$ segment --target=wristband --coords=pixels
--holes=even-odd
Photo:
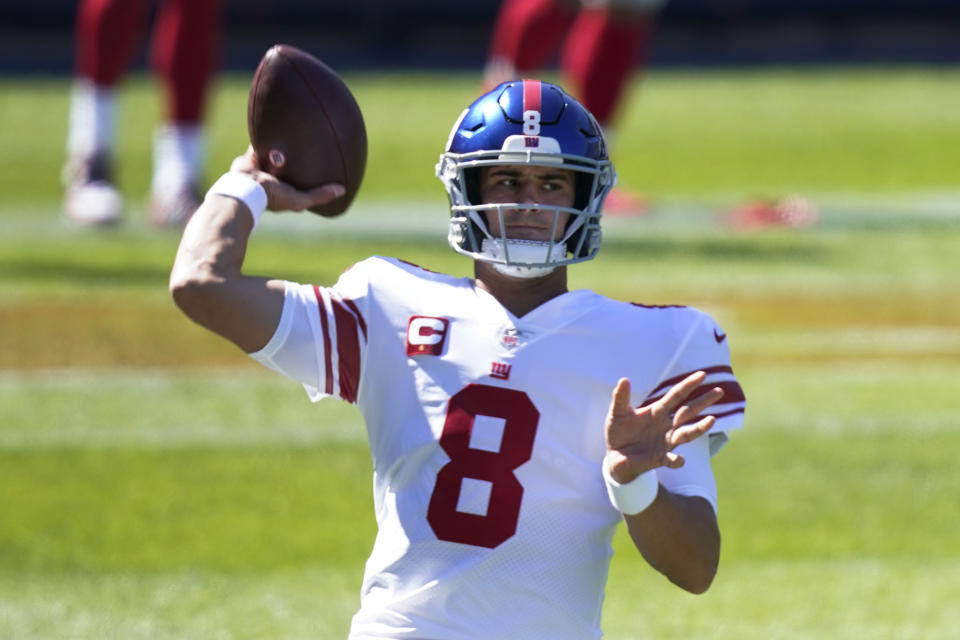
[[[639,475],[629,482],[622,484],[613,479],[609,470],[609,458],[605,456],[602,466],[602,472],[610,502],[618,510],[627,515],[635,515],[645,510],[655,500],[659,487],[659,482],[655,470],[651,469]]]
[[[267,205],[267,195],[263,187],[249,175],[241,172],[232,171],[224,174],[211,186],[206,195],[209,196],[213,194],[227,196],[238,200],[244,204],[250,212],[253,218],[254,229]]]

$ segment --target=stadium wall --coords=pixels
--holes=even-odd
[[[960,64],[960,2],[953,0],[672,0],[662,13],[651,60],[653,66],[873,63]],[[377,69],[404,68],[477,68],[483,61],[491,26],[500,0],[475,0],[459,2],[440,0],[352,0],[348,3],[305,0],[228,0],[223,59],[225,68],[250,69],[267,47],[276,42],[286,42],[307,48],[339,68]],[[0,2],[0,73],[69,73],[72,65],[72,30],[77,0],[33,0],[32,2]]]

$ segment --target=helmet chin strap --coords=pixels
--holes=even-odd
[[[482,242],[481,254],[499,272],[505,275],[518,278],[532,278],[545,276],[555,270],[556,266],[548,263],[562,261],[566,254],[566,245],[562,243],[555,243],[524,240],[509,240],[505,242],[499,239],[491,238],[485,238]]]
[[[556,267],[529,267],[513,265],[507,265],[500,263],[492,263],[492,267],[497,271],[505,275],[516,278],[533,278],[546,276],[554,271]]]

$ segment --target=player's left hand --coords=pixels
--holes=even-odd
[[[723,392],[718,386],[691,400],[690,396],[700,386],[707,375],[701,371],[688,376],[657,401],[640,408],[634,408],[630,401],[630,381],[625,378],[620,379],[613,392],[606,423],[607,454],[611,476],[618,482],[627,483],[646,471],[662,466],[677,468],[684,464],[683,458],[672,450],[677,446],[693,440],[709,430],[717,420],[712,416],[698,417],[704,410],[722,398]]]

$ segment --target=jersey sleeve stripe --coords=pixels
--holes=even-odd
[[[711,415],[719,420],[720,419],[729,416],[737,414],[745,414],[745,407],[742,406],[737,408],[726,411],[714,413],[704,412],[704,416]]]
[[[340,396],[348,402],[352,403],[356,401],[357,388],[360,375],[360,347],[358,335],[358,319],[348,308],[344,301],[330,296],[336,325]]]
[[[745,396],[741,386],[735,381],[724,381],[722,382],[710,383],[699,386],[691,393],[688,399],[691,400],[703,395],[716,387],[718,387],[723,390],[724,394],[720,401],[721,404],[727,404],[739,402],[745,402]],[[665,396],[666,392],[656,395],[651,395],[642,403],[641,407],[650,405]]]
[[[721,365],[719,366],[709,367],[693,370],[673,377],[666,380],[650,393],[650,397],[654,396],[663,391],[664,391],[678,383],[690,375],[699,371],[702,371],[708,375],[721,373],[734,374],[731,366]]]
[[[343,298],[342,300],[349,308],[357,319],[357,322],[365,340],[367,339],[367,326],[362,314],[354,301],[348,298]]]
[[[333,374],[331,350],[331,342],[328,319],[323,294],[318,286],[314,286],[314,292],[318,302],[318,307],[323,336],[325,375],[325,392],[328,396],[333,394]]]

